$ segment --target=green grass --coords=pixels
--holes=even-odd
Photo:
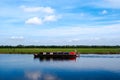
[[[87,54],[91,53],[95,54],[93,53],[102,54],[120,54],[120,48],[0,48],[0,53],[4,53],[2,54],[7,53],[18,53],[27,54],[25,53],[32,54],[42,52],[70,52],[75,50],[76,49],[78,53],[83,53],[81,54],[87,53]]]

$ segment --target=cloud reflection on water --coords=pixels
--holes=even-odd
[[[25,72],[25,77],[26,77],[31,80],[39,80],[41,77],[41,73],[39,72]]]
[[[45,73],[43,73],[39,71],[29,71],[25,72],[25,77],[29,80],[59,80],[57,76],[51,74]]]

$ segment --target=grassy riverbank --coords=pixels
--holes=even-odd
[[[32,54],[42,52],[68,52],[72,51],[77,50],[78,53],[86,54],[84,53],[89,54],[120,54],[120,48],[0,48],[0,52],[1,54],[10,53],[18,53],[27,54],[25,53]]]

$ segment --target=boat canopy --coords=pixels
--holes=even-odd
[[[71,52],[68,54],[72,55],[76,55],[76,52]]]

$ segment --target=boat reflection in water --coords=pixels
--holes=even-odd
[[[41,52],[38,54],[34,54],[34,59],[39,59],[41,61],[76,61],[76,57],[80,56],[78,55],[74,52]]]
[[[34,59],[39,59],[39,61],[42,61],[40,62],[45,61],[76,61],[76,57],[70,58],[58,57],[34,57]]]

